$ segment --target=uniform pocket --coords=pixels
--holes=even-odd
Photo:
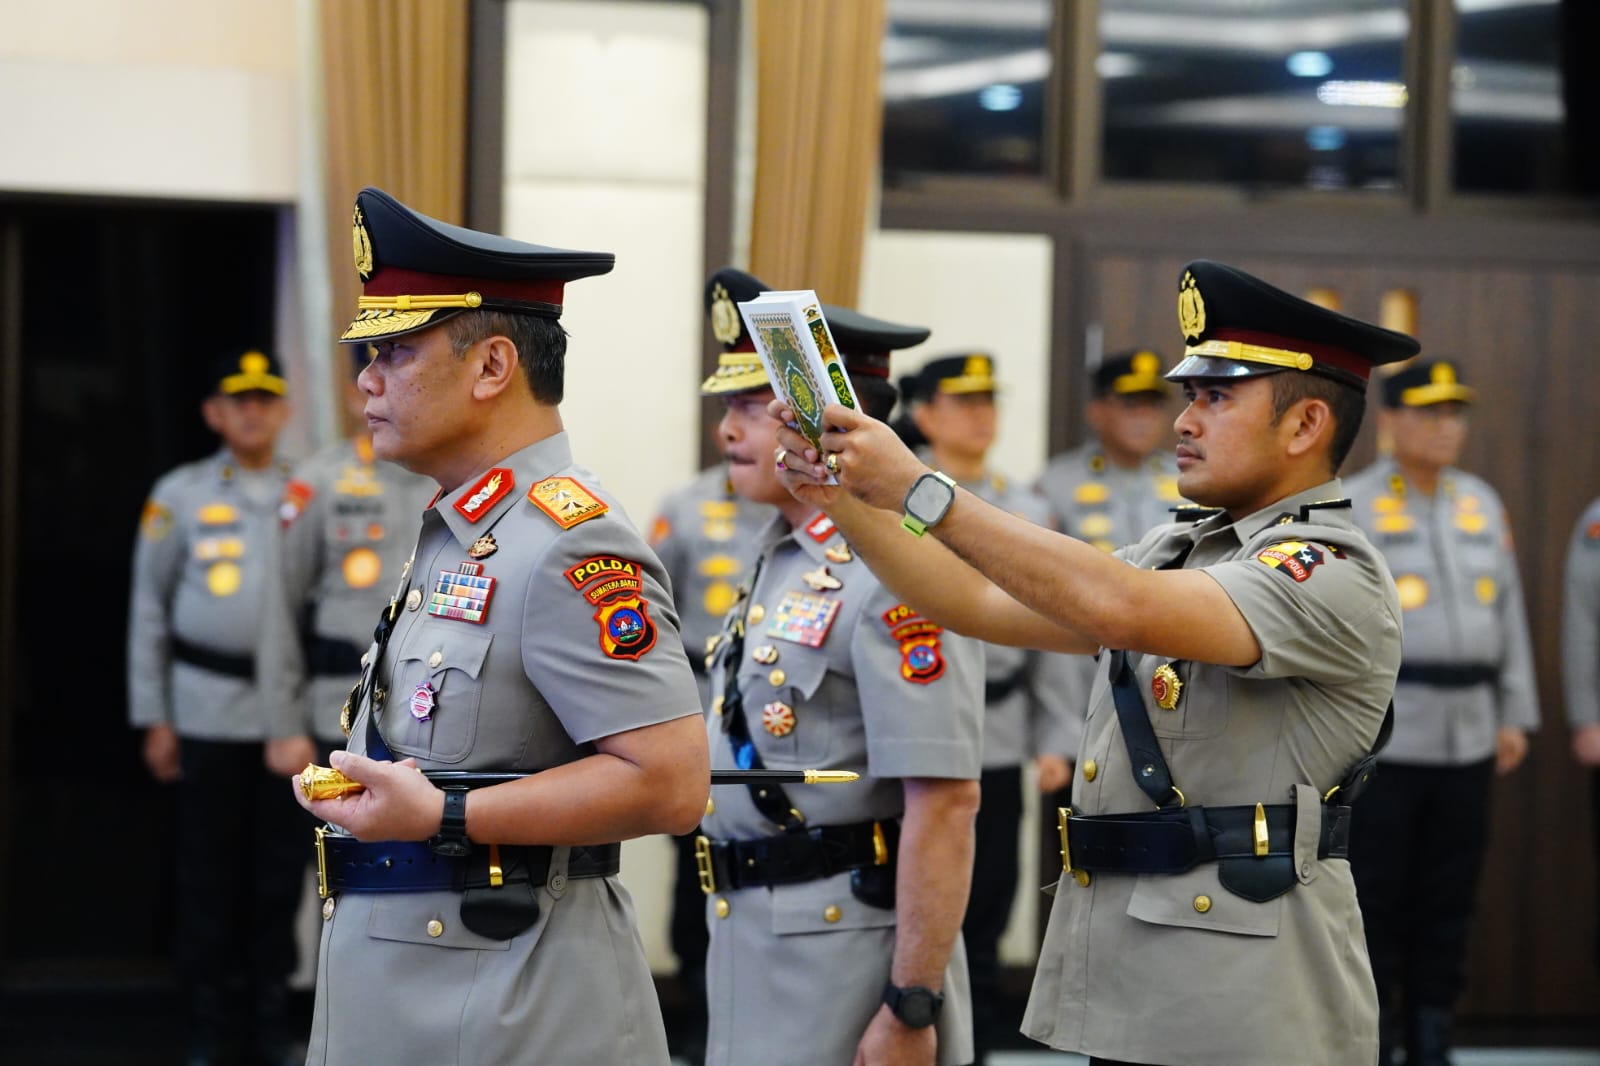
[[[1251,902],[1232,893],[1220,883],[1216,864],[1203,864],[1188,872],[1177,875],[1138,875],[1127,909],[1128,916],[1147,923],[1245,935],[1271,937],[1278,935],[1281,919],[1282,897],[1259,903]]]
[[[387,727],[391,748],[396,754],[414,756],[445,764],[462,761],[473,748],[482,692],[480,676],[493,636],[458,626],[438,626],[414,630],[408,647],[396,661],[392,684],[387,697],[386,723],[404,722],[403,728]],[[427,720],[418,720],[414,707],[427,711]]]
[[[798,885],[779,886],[773,889],[773,933],[780,936],[892,927],[896,924],[896,910],[875,907],[857,900],[851,892],[849,874],[841,874],[827,879]]]
[[[746,719],[764,759],[793,766],[808,766],[823,762],[832,744],[834,710],[829,691],[824,685],[828,667],[827,656],[821,652],[776,642],[781,654],[775,664],[756,665],[757,672],[747,669],[740,678]]]
[[[446,948],[506,951],[511,941],[490,938],[473,932],[462,922],[459,912],[461,895],[451,892],[430,892],[426,893],[384,893],[375,895],[367,927],[368,935],[375,939]]]

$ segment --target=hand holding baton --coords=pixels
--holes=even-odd
[[[797,770],[764,770],[713,770],[710,775],[712,786],[741,785],[766,783],[829,784],[852,782],[860,777],[854,771],[805,769]],[[308,765],[298,776],[300,790],[307,800],[321,800],[364,791],[365,786],[348,778],[335,768],[320,766],[313,763]],[[454,771],[432,770],[422,772],[429,781],[441,788],[475,788],[508,782],[532,776],[536,771]]]

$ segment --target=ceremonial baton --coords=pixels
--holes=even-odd
[[[809,769],[791,770],[763,770],[712,770],[710,776],[712,786],[740,785],[770,783],[832,784],[856,781],[860,775],[854,771]],[[308,765],[298,776],[300,790],[307,800],[321,800],[364,791],[365,786],[348,778],[336,769],[313,764]],[[464,771],[428,770],[421,773],[439,788],[476,788],[518,780],[534,775],[538,771]]]

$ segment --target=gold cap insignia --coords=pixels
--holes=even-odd
[[[1430,381],[1434,384],[1456,384],[1457,378],[1453,366],[1447,362],[1439,361],[1430,370]]]
[[[1134,373],[1140,375],[1156,375],[1160,373],[1161,366],[1159,357],[1152,352],[1142,351],[1133,356],[1131,368]]]
[[[979,355],[968,356],[965,361],[962,372],[962,376],[979,377],[987,377],[992,376],[992,372],[990,360],[987,356]]]
[[[1152,677],[1151,686],[1152,695],[1159,707],[1166,710],[1174,709],[1178,704],[1183,685],[1176,672],[1170,664],[1163,664],[1157,668]]]
[[[1191,342],[1197,341],[1204,331],[1206,323],[1204,302],[1196,281],[1190,272],[1186,271],[1180,285],[1178,301],[1178,313],[1180,328],[1185,338]]]
[[[743,329],[738,310],[726,288],[719,282],[714,285],[710,313],[713,335],[720,344],[729,345],[737,342]]]
[[[353,212],[353,240],[354,262],[359,278],[364,282],[370,278],[374,270],[374,260],[371,240],[365,228],[363,216],[358,204]]]

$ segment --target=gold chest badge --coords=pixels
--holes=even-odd
[[[1158,707],[1165,710],[1175,709],[1180,699],[1183,684],[1170,663],[1157,667],[1151,679],[1151,693]]]

